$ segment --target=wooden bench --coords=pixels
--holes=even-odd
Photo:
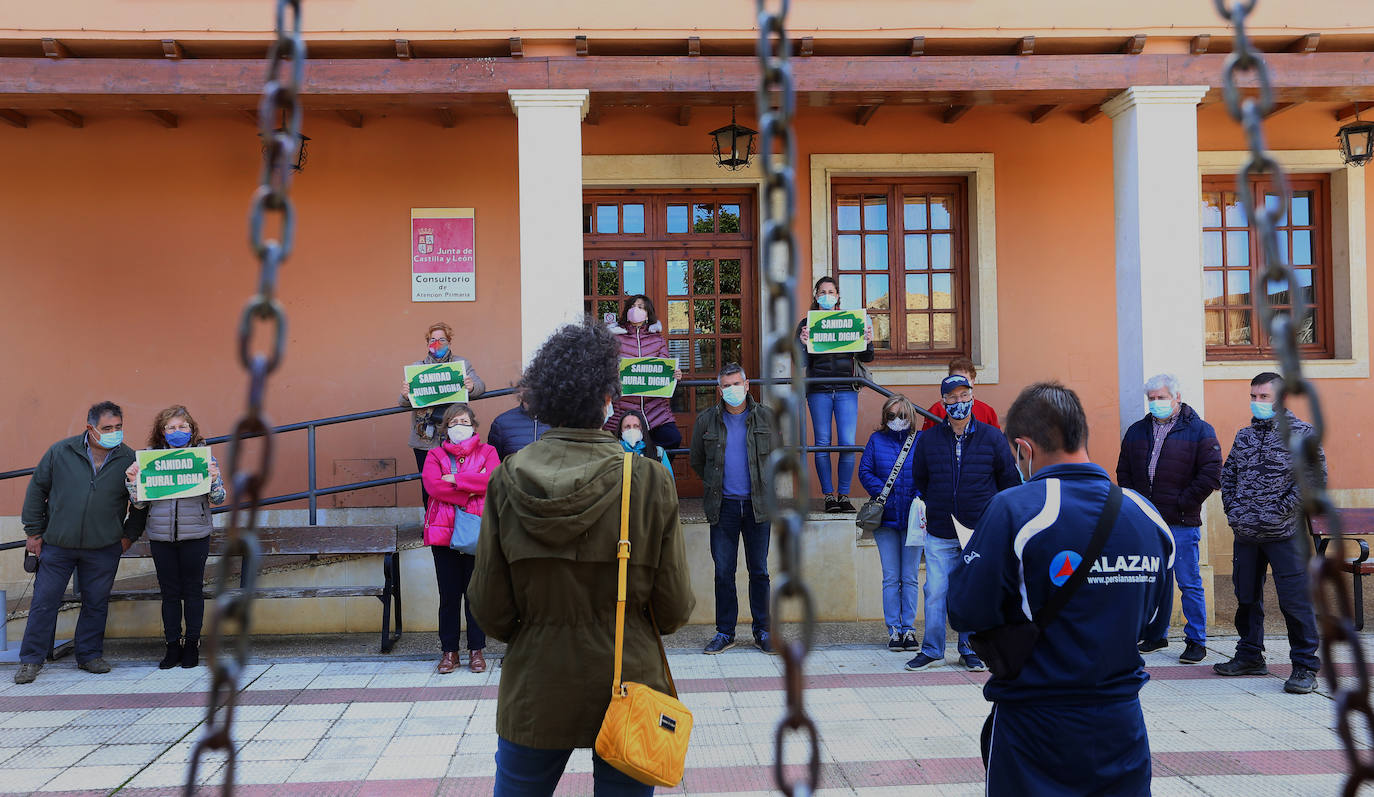
[[[1374,508],[1345,508],[1335,510],[1339,516],[1343,535],[1358,546],[1358,556],[1342,560],[1341,570],[1352,575],[1352,593],[1357,631],[1363,631],[1364,617],[1362,579],[1365,575],[1374,574],[1374,562],[1369,561],[1370,549],[1367,541],[1361,537],[1374,536]],[[1324,555],[1334,536],[1326,518],[1311,518],[1309,526],[1318,555]]]
[[[382,584],[377,586],[258,587],[254,593],[256,599],[293,598],[322,598],[377,597],[382,604],[381,652],[389,653],[402,635],[401,584],[397,526],[391,525],[370,526],[314,526],[265,528],[257,531],[261,556],[307,556],[313,559],[320,556],[379,554],[383,555]],[[160,600],[160,589],[113,589],[110,601]],[[211,538],[210,556],[224,555],[227,537],[222,529],[216,529]],[[123,558],[147,558],[151,556],[148,542],[142,538],[123,554]],[[207,598],[213,598],[213,585],[207,585],[204,593]],[[207,567],[207,575],[213,577],[214,567]],[[394,605],[395,633],[391,630]]]

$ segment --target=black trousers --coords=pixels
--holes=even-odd
[[[205,568],[209,550],[209,538],[169,542],[150,540],[149,544],[162,598],[161,608],[165,639],[170,645],[183,637],[183,617],[185,639],[191,641],[198,640],[202,629],[205,605],[203,590]]]
[[[1236,540],[1233,549],[1233,583],[1238,601],[1235,622],[1240,639],[1237,645],[1236,657],[1245,660],[1261,658],[1264,651],[1264,585],[1267,570],[1272,570],[1275,589],[1280,611],[1284,618],[1290,645],[1290,659],[1294,665],[1319,670],[1320,662],[1317,654],[1319,639],[1314,610],[1310,594],[1307,568],[1309,553],[1306,537],[1300,533],[1286,539],[1272,542],[1253,543]]]
[[[412,449],[415,455],[417,471],[422,473],[424,464],[429,452],[423,449]],[[427,509],[428,496],[423,484],[423,480],[418,480],[422,496],[422,509]]]
[[[487,638],[473,616],[470,604],[465,593],[475,568],[475,556],[460,553],[446,546],[429,546],[434,560],[439,598],[439,634],[443,652],[460,652],[461,618],[465,613],[468,650],[484,650]]]

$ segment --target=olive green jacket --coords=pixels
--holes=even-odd
[[[146,524],[147,509],[132,508],[125,484],[125,471],[134,461],[134,451],[123,444],[110,451],[99,472],[94,472],[86,449],[83,434],[54,443],[41,458],[27,488],[22,510],[22,523],[27,536],[41,536],[44,543],[66,548],[93,549],[108,547],[124,537],[134,540],[141,535]]]
[[[552,428],[540,439],[503,461],[491,478],[482,519],[475,572],[467,592],[476,620],[488,635],[508,643],[499,688],[496,723],[500,737],[531,747],[549,749],[592,747],[609,702],[612,680],[623,450],[609,432],[589,429]],[[622,678],[668,691],[655,633],[647,614],[650,606],[661,633],[670,633],[686,623],[694,606],[673,477],[656,461],[633,455],[629,534],[631,543]]]
[[[703,509],[710,525],[719,524],[723,498],[723,486],[727,430],[722,416],[727,410],[722,400],[699,414],[695,422],[690,447],[690,466],[704,482]],[[747,453],[750,474],[751,496],[763,496],[767,488],[766,469],[767,461],[772,451],[780,442],[776,417],[771,408],[756,401],[750,396],[746,396],[748,416],[746,421]],[[768,520],[767,509],[764,500],[754,500],[752,504],[756,522],[762,523]]]

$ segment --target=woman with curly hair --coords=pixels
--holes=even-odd
[[[204,575],[213,525],[209,505],[224,503],[226,492],[217,461],[212,457],[209,466],[211,485],[209,494],[185,498],[159,500],[133,504],[139,508],[148,507],[146,532],[160,590],[166,653],[158,665],[161,670],[176,667],[193,668],[199,664],[199,641],[204,615]],[[147,443],[147,449],[166,449],[205,445],[198,424],[183,405],[174,405],[161,411],[155,418]],[[136,462],[125,471],[126,485],[132,501],[135,497],[139,468]]]
[[[468,592],[477,619],[489,636],[508,642],[498,692],[495,795],[553,794],[573,748],[592,748],[609,703],[612,677],[624,450],[603,427],[619,394],[619,346],[605,325],[589,322],[561,327],[539,348],[519,383],[532,414],[552,426],[540,439],[507,458],[490,479],[477,551],[477,567]],[[685,625],[694,605],[673,479],[669,471],[644,456],[628,457],[631,474],[629,539],[630,553],[624,633],[624,678],[667,692],[669,688],[655,637]],[[654,791],[593,756],[596,793],[650,794]]]

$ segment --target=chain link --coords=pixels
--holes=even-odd
[[[236,424],[229,444],[228,471],[233,500],[228,524],[226,548],[217,565],[213,600],[206,625],[206,655],[212,677],[204,731],[193,748],[183,793],[188,797],[195,793],[201,759],[209,750],[225,751],[223,796],[233,795],[236,757],[232,727],[241,676],[247,664],[251,611],[260,555],[257,526],[262,491],[269,479],[272,461],[272,430],[262,410],[268,377],[279,366],[285,349],[286,316],[276,297],[278,269],[290,254],[294,241],[295,215],[289,193],[294,155],[300,143],[301,109],[300,98],[306,54],[301,31],[300,0],[276,0],[276,38],[268,50],[267,75],[258,111],[260,134],[264,144],[259,186],[252,199],[249,222],[250,244],[261,267],[256,291],[243,309],[237,331],[239,359],[249,376],[246,409]],[[261,437],[259,458],[253,465],[241,463],[246,438]],[[271,348],[265,353],[254,351],[255,331],[263,331]],[[239,589],[230,588],[231,564],[236,557],[241,565]],[[276,215],[279,239],[265,236],[268,214]],[[226,626],[233,622],[235,635],[227,644]]]
[[[810,490],[801,449],[804,438],[804,359],[794,329],[798,308],[798,263],[794,225],[796,205],[794,112],[795,96],[785,22],[790,2],[781,0],[773,11],[768,0],[756,0],[759,34],[757,50],[761,75],[756,97],[760,131],[759,153],[764,177],[764,221],[762,238],[768,314],[763,373],[779,373],[790,365],[791,385],[770,392],[770,405],[776,415],[782,443],[770,456],[767,468],[769,518],[776,531],[780,564],[771,601],[772,637],[784,663],[785,709],[776,729],[774,775],[777,788],[789,797],[808,797],[817,789],[820,775],[819,730],[804,708],[804,662],[815,637],[815,601],[801,574],[802,540]],[[803,777],[791,781],[784,763],[785,740],[790,733],[801,733],[810,750]],[[780,632],[783,605],[794,605],[800,616],[800,629],[795,638],[785,638]]]
[[[1321,448],[1325,427],[1321,402],[1315,387],[1303,374],[1295,318],[1304,318],[1305,306],[1294,269],[1286,261],[1275,228],[1288,211],[1289,195],[1286,173],[1267,150],[1261,122],[1274,108],[1273,90],[1264,58],[1247,36],[1245,23],[1257,0],[1247,0],[1228,7],[1225,0],[1213,0],[1219,13],[1230,21],[1234,30],[1234,44],[1223,70],[1224,99],[1229,113],[1244,129],[1250,156],[1237,174],[1237,190],[1247,218],[1251,219],[1260,242],[1263,283],[1282,283],[1291,300],[1291,311],[1277,311],[1269,304],[1268,291],[1258,291],[1260,318],[1268,329],[1284,383],[1277,416],[1280,434],[1291,456],[1306,518],[1325,518],[1333,538],[1325,553],[1312,559],[1311,578],[1320,625],[1325,674],[1337,707],[1337,730],[1347,755],[1348,771],[1343,793],[1353,797],[1364,782],[1374,782],[1374,762],[1366,746],[1374,726],[1374,713],[1370,701],[1370,680],[1361,638],[1355,628],[1351,596],[1341,571],[1344,538],[1339,516],[1322,479]],[[1306,397],[1312,418],[1312,434],[1295,436],[1283,406],[1290,397]],[[1348,647],[1355,669],[1354,685],[1343,687],[1337,674],[1335,654],[1342,644]],[[1249,180],[1260,174],[1269,174],[1278,201],[1256,204]],[[1252,77],[1259,96],[1242,98],[1239,84],[1242,73]],[[1354,725],[1362,717],[1365,744],[1357,743]]]

